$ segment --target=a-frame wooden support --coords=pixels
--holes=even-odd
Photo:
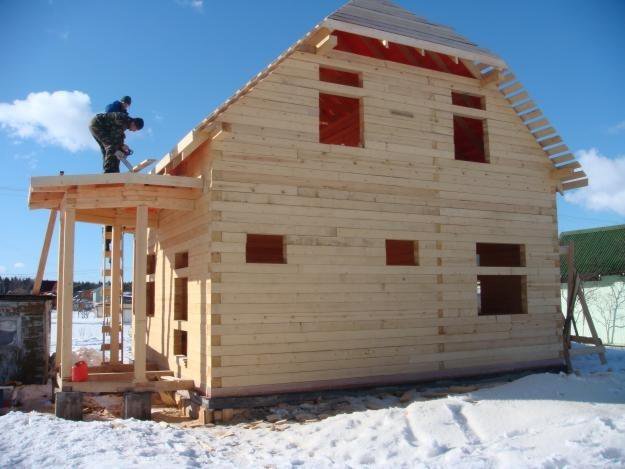
[[[591,354],[598,354],[602,364],[606,364],[605,349],[598,335],[584,295],[581,278],[575,266],[574,259],[574,243],[572,242],[567,246],[561,246],[560,253],[567,255],[568,278],[567,287],[567,306],[563,332],[564,348],[564,355],[567,368],[570,373],[573,369],[571,359],[572,356]],[[574,313],[575,304],[578,299],[585,319],[591,333],[591,337],[586,337],[580,336],[575,322]],[[593,345],[589,347],[575,349],[571,349],[571,342]],[[576,335],[571,335],[571,326],[575,328]]]

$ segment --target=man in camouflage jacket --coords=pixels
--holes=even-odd
[[[92,120],[90,126],[91,133],[100,147],[103,157],[103,165],[104,173],[119,173],[119,160],[115,153],[120,151],[127,155],[129,151],[128,147],[124,143],[126,130],[137,131],[143,129],[144,121],[140,118],[131,118],[124,112],[98,113]]]

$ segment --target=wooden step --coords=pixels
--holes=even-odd
[[[571,335],[570,340],[574,342],[587,344],[602,345],[602,343],[601,339],[597,338],[579,336]]]
[[[605,348],[602,346],[593,346],[595,347],[576,348],[569,351],[570,356],[580,356],[594,354],[601,354],[605,353]]]

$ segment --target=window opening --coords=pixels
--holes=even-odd
[[[246,242],[246,263],[275,263],[277,264],[286,263],[284,252],[284,237],[280,235],[272,235],[248,234]]]
[[[187,331],[179,330],[174,330],[174,355],[187,356]]]
[[[386,265],[398,265],[413,266],[418,265],[418,243],[411,240],[386,240]]]
[[[520,275],[478,275],[478,315],[494,315],[517,314],[523,314],[527,313],[526,285],[526,276]]]
[[[484,98],[485,97],[452,91],[452,104],[465,107],[484,110],[485,109]]]
[[[525,266],[525,252],[524,245],[518,244],[490,243],[476,243],[477,266],[490,267],[521,267]]]
[[[319,98],[319,129],[320,143],[329,144],[351,146],[357,147],[362,146],[361,129],[362,129],[360,103],[359,99],[320,93]]]
[[[188,278],[174,278],[174,320],[182,320],[186,321],[188,317]]]
[[[148,254],[147,257],[146,273],[147,275],[151,275],[155,274],[156,270],[156,254]]]
[[[176,269],[180,269],[188,267],[188,252],[186,251],[184,252],[180,252],[175,254],[174,259],[174,268]]]
[[[146,283],[146,314],[149,318],[155,316],[155,281],[150,281]]]
[[[454,136],[454,148],[456,160],[485,163],[488,163],[485,144],[485,121],[478,119],[455,115],[453,116]]]
[[[333,69],[325,67],[319,67],[319,77],[320,81],[328,82],[338,84],[349,86],[358,87],[362,87],[361,78],[360,74],[355,72],[350,72]]]

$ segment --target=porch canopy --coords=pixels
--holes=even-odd
[[[57,364],[61,370],[57,378],[60,390],[86,390],[97,392],[132,390],[159,390],[184,389],[193,387],[193,381],[181,380],[152,381],[156,377],[171,375],[171,372],[147,372],[146,355],[146,289],[147,233],[148,227],[156,227],[159,209],[193,211],[196,201],[202,194],[204,183],[201,178],[133,173],[88,175],[66,175],[31,178],[28,205],[30,209],[50,209],[51,213],[35,285],[41,281],[57,213],[60,213],[60,224],[57,305]],[[134,365],[119,364],[119,321],[121,290],[121,281],[111,281],[111,326],[110,363],[94,370],[87,383],[75,383],[71,381],[72,354],[72,329],[75,225],[77,221],[111,226],[111,279],[121,279],[121,254],[122,232],[134,231],[133,298],[133,315]]]

